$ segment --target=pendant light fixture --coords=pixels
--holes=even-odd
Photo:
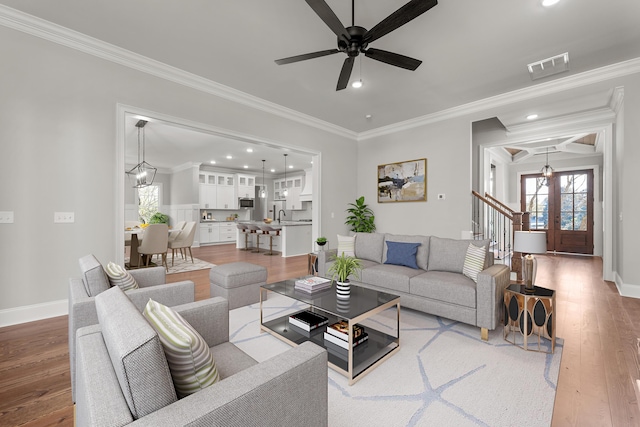
[[[547,146],[546,153],[546,162],[545,166],[541,169],[542,176],[546,179],[546,185],[549,185],[549,181],[553,174],[554,170],[549,164],[548,157],[549,151],[548,153],[548,148]]]
[[[138,164],[126,173],[134,182],[133,188],[141,188],[149,186],[153,183],[157,170],[157,169],[145,161],[145,141],[144,128],[148,121],[144,120],[139,120],[136,124],[138,131]]]
[[[284,154],[285,164],[285,174],[282,194],[285,198],[288,196],[287,179],[286,173],[287,169],[287,155],[289,154]]]
[[[260,193],[260,198],[266,198],[266,193],[265,174],[265,161],[263,158],[262,163],[262,187]]]

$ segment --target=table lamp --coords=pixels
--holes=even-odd
[[[546,253],[547,247],[546,236],[546,232],[542,231],[514,231],[514,251],[524,254],[522,262],[522,271],[525,287],[525,291],[533,293],[537,266],[537,262],[533,255]]]

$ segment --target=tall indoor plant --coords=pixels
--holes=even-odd
[[[356,203],[349,203],[349,207],[346,211],[348,214],[345,224],[350,226],[352,232],[365,232],[370,233],[376,230],[375,222],[375,217],[372,210],[364,203],[366,197],[362,196],[356,200]]]

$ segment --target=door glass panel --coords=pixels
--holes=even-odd
[[[574,175],[574,192],[577,193],[587,193],[587,174],[578,174]]]
[[[560,177],[561,187],[561,230],[587,230],[587,174],[568,174]]]
[[[525,183],[526,193],[525,197],[526,203],[526,211],[530,213],[530,229],[548,229],[548,197],[549,189],[544,178],[535,177],[531,177],[526,179]]]

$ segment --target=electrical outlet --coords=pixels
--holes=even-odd
[[[75,223],[74,212],[54,212],[54,223]]]
[[[4,211],[0,212],[0,223],[14,223],[14,212],[12,211]]]
[[[445,200],[446,197],[445,194],[438,194],[437,197],[438,200]]]

